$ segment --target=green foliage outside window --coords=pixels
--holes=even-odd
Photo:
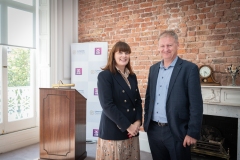
[[[30,86],[30,50],[28,49],[18,48],[14,48],[8,54],[8,87],[25,86]]]

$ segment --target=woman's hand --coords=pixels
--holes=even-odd
[[[137,135],[139,133],[141,121],[139,120],[135,121],[133,124],[132,123],[128,129],[127,128],[129,138],[130,138]]]
[[[137,125],[139,128],[141,124],[141,122],[142,121],[138,120],[136,121],[135,121],[133,125]]]

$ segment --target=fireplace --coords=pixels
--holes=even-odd
[[[212,126],[219,129],[225,139],[224,142],[223,146],[227,153],[229,147],[230,160],[240,160],[240,87],[228,86],[202,86],[202,94],[204,103],[203,108],[204,113],[203,111],[204,116],[203,117],[203,125],[207,125]]]
[[[196,154],[199,154],[199,157],[213,157],[230,160],[236,160],[237,158],[237,142],[238,122],[238,118],[234,118],[218,116],[204,115],[203,114],[203,119],[201,133],[201,137],[199,141],[198,141],[196,145],[192,146],[192,152]]]

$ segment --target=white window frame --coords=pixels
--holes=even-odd
[[[35,104],[36,98],[35,94],[36,88],[34,88],[35,84],[35,74],[34,70],[36,70],[35,64],[34,66],[36,60],[34,50],[31,50],[31,77],[30,81],[31,87],[31,100],[30,104],[32,108],[33,106],[33,117],[32,117],[25,119],[13,121],[9,122],[8,111],[8,98],[9,100],[8,94],[3,94],[2,97],[3,117],[3,123],[0,123],[0,128],[1,134],[5,134],[22,130],[34,127],[36,127],[36,109]],[[2,93],[8,93],[7,76],[8,75],[7,70],[7,50],[8,46],[2,46],[2,52],[0,55],[4,58],[0,58],[1,59],[2,59],[3,66],[6,66],[6,68],[2,68]]]
[[[3,45],[13,46],[17,47],[21,47],[36,48],[36,22],[37,8],[38,0],[32,0],[32,2],[33,6],[28,5],[12,0],[1,0],[0,7],[0,44]],[[32,41],[32,45],[24,46],[20,44],[18,44],[21,40],[17,42],[14,42],[17,44],[11,44],[10,45],[11,41],[9,43],[9,38],[11,38],[8,34],[8,12],[8,8],[11,8],[28,12],[33,14],[33,25],[32,23],[33,31],[31,41]]]

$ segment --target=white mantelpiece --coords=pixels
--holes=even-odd
[[[240,86],[235,87],[233,86],[202,86],[202,95],[204,104],[203,107],[203,114],[206,115],[210,115],[227,117],[238,118],[238,129],[237,156],[237,160],[240,160]],[[140,150],[148,152],[150,152],[147,136],[145,132],[140,132],[140,137],[139,135],[140,141]]]
[[[240,87],[228,86],[202,86],[202,95],[204,104],[213,104],[229,106],[236,106],[240,107]]]

